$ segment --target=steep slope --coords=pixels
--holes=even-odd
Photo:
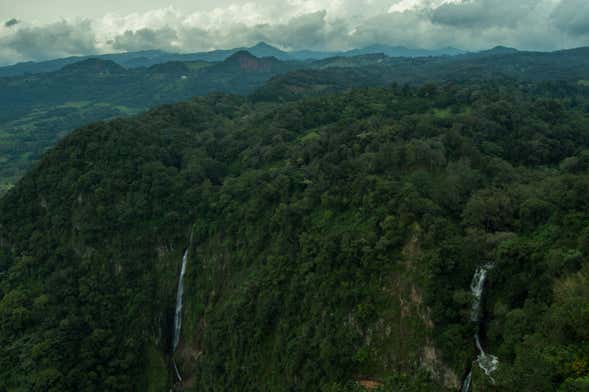
[[[213,96],[155,109],[138,117],[90,125],[66,137],[0,201],[0,347],[0,391],[162,390],[173,384],[179,389],[199,391],[349,391],[366,384],[392,391],[457,389],[463,376],[473,369],[472,386],[474,391],[493,389],[490,379],[471,365],[477,351],[472,337],[470,284],[477,269],[493,261],[481,307],[481,341],[500,361],[495,388],[506,391],[573,390],[586,386],[589,375],[587,323],[588,223],[589,144],[586,90],[580,89],[561,100],[559,87],[521,88],[507,86],[428,87],[365,90],[278,106],[256,105],[240,97]],[[175,357],[183,381],[177,384],[169,359],[178,270],[187,247],[189,260],[186,273],[182,332]]]
[[[32,203],[12,215],[2,212],[2,247],[19,256],[17,260],[2,258],[2,274],[22,263],[31,263],[41,275],[30,276],[26,285],[14,286],[2,277],[2,312],[2,345],[11,349],[2,350],[0,388],[27,390],[147,390],[164,390],[168,384],[167,367],[162,354],[169,345],[168,321],[173,304],[177,260],[187,239],[194,218],[190,184],[203,174],[217,183],[221,173],[213,160],[198,161],[198,165],[179,173],[183,151],[196,158],[200,155],[201,137],[207,139],[204,129],[214,130],[239,111],[240,99],[219,99],[178,106],[179,111],[164,108],[139,118],[90,126],[67,138],[45,157],[38,169],[22,181],[22,189],[9,194],[3,201],[5,208],[25,201],[21,199],[39,185],[46,190],[38,194],[42,204]],[[19,308],[28,304],[35,301],[36,312],[16,316]],[[21,237],[28,231],[39,233],[34,240]],[[20,221],[23,230],[15,230],[7,225]],[[71,174],[70,180],[58,180],[66,171]],[[67,192],[68,182],[77,189]],[[24,356],[30,359],[24,361],[16,359]],[[116,209],[104,209],[108,204]],[[25,303],[13,306],[22,299]],[[156,388],[163,381],[163,388]],[[50,216],[58,217],[52,222]]]

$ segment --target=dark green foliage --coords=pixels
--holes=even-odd
[[[584,163],[589,146],[588,91],[568,85],[517,86],[505,83],[496,85],[431,85],[355,91],[280,105],[255,103],[245,98],[217,95],[154,109],[141,116],[87,126],[66,137],[0,201],[0,348],[0,390],[74,391],[144,390],[157,372],[148,363],[161,363],[169,351],[170,320],[178,265],[192,229],[182,341],[175,356],[187,382],[194,390],[235,391],[355,391],[360,380],[375,380],[391,391],[441,391],[444,376],[454,374],[458,383],[474,358],[468,288],[476,266],[494,261],[485,297],[483,340],[489,352],[499,355],[498,389],[515,391],[572,390],[586,386],[589,373],[588,311],[589,175]],[[475,372],[474,386],[486,385],[485,376]],[[424,354],[426,347],[438,357],[436,362]],[[162,358],[153,360],[155,346]]]
[[[429,83],[503,81],[509,80],[522,82],[567,81],[557,89],[551,88],[551,96],[574,100],[576,85],[585,86],[589,76],[589,48],[582,48],[548,53],[522,52],[501,48],[476,54],[432,57],[428,54],[415,53],[410,56],[429,56],[417,58],[390,57],[380,54],[351,56],[354,50],[342,57],[332,57],[317,61],[290,61],[287,54],[263,43],[249,49],[257,56],[277,56],[258,58],[243,50],[215,51],[210,53],[177,55],[156,51],[108,55],[98,58],[70,58],[46,62],[53,72],[0,78],[0,194],[15,183],[43,152],[76,127],[91,122],[135,113],[155,105],[170,103],[213,92],[245,94],[254,93],[254,100],[271,102],[296,100],[301,97],[333,93],[353,88],[387,86],[393,83],[423,85]],[[530,145],[514,145],[514,153],[532,158],[554,153],[560,148],[571,148],[566,145],[544,145],[541,139]],[[557,125],[562,108],[551,100],[537,102],[539,117],[546,124]],[[488,107],[489,114],[498,117],[508,132],[511,120],[506,102],[498,101]],[[501,153],[491,140],[483,148],[484,153]],[[44,64],[22,64],[31,71]],[[423,97],[433,92],[425,87],[418,93]],[[397,48],[382,47],[384,52],[394,54]],[[573,160],[565,164],[573,170],[577,165]],[[556,132],[568,132],[562,128]]]
[[[244,53],[239,53],[220,63],[192,62],[178,62],[161,64],[148,68],[126,69],[111,61],[89,59],[65,66],[62,70],[49,73],[7,78],[0,78],[0,195],[19,179],[46,150],[75,128],[92,122],[137,113],[153,106],[183,100],[217,91],[241,94],[251,93],[273,75],[286,72],[302,66],[302,64],[271,59],[260,59]]]
[[[357,87],[382,86],[394,83],[403,84],[407,83],[420,85],[433,82],[466,82],[479,83],[487,81],[516,81],[525,82],[568,81],[574,84],[585,85],[585,81],[589,79],[589,47],[548,53],[491,51],[465,55],[415,58],[403,58],[372,55],[349,58],[337,57],[315,62],[309,69],[303,69],[284,75],[277,75],[255,93],[254,98],[261,100],[293,100],[302,97],[335,92]],[[544,114],[556,118],[551,108]],[[568,95],[570,92],[560,91]],[[497,102],[498,107],[503,103]]]

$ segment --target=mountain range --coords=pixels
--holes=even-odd
[[[255,100],[268,102],[294,100],[310,95],[333,93],[350,88],[387,86],[392,83],[407,84],[496,81],[509,80],[523,82],[557,81],[572,84],[586,85],[589,78],[589,47],[553,52],[527,52],[499,46],[488,51],[450,56],[424,57],[391,57],[381,53],[330,57],[318,60],[280,60],[271,46],[258,45],[257,50],[273,56],[258,57],[248,51],[216,53],[224,61],[170,61],[142,67],[127,68],[114,61],[103,58],[88,58],[70,63],[55,71],[0,78],[0,162],[0,194],[13,185],[40,155],[58,140],[76,127],[90,122],[138,113],[150,107],[219,92],[249,95]]]
[[[153,50],[123,53],[71,57],[38,62],[26,62],[8,66],[0,67],[0,77],[56,71],[66,65],[90,58],[96,58],[113,61],[122,66],[129,68],[147,67],[157,64],[173,61],[199,61],[220,62],[240,51],[247,51],[258,57],[274,57],[281,60],[298,60],[302,61],[324,59],[329,57],[342,56],[348,57],[366,54],[380,53],[394,57],[421,57],[463,54],[467,52],[453,48],[447,48],[436,50],[412,49],[400,46],[375,45],[360,49],[338,52],[314,51],[307,50],[293,51],[284,51],[263,42],[261,42],[251,47],[243,47],[225,50],[218,50],[195,53],[171,53],[159,50]]]

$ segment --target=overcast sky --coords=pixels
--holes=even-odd
[[[0,64],[11,64],[19,61],[48,59],[75,55],[153,49],[186,52],[246,46],[265,41],[284,49],[342,50],[376,44],[386,44],[431,49],[452,46],[469,50],[477,50],[503,45],[525,49],[548,50],[589,45],[589,0],[283,0],[279,1],[197,0],[0,0],[0,59]]]

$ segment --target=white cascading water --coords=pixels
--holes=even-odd
[[[469,392],[472,378],[472,371],[470,371],[465,379],[463,383],[462,390],[460,391],[465,392]]]
[[[477,268],[471,282],[471,291],[473,298],[472,302],[471,315],[471,321],[478,323],[480,318],[480,306],[485,283],[488,270],[492,268],[492,265],[485,265]]]
[[[480,306],[488,271],[494,267],[491,263],[477,268],[471,283],[471,291],[473,298],[471,313],[471,321],[478,324],[475,335],[475,342],[479,353],[476,361],[478,365],[490,379],[494,383],[495,381],[492,376],[492,373],[497,370],[499,362],[498,358],[493,355],[485,353],[485,352],[480,341],[479,329],[480,325]],[[469,392],[472,378],[472,371],[470,371],[463,383],[462,392]]]
[[[174,366],[174,371],[178,381],[180,382],[184,381],[183,380],[181,376],[177,366],[175,360],[172,360],[173,368]]]
[[[183,281],[186,270],[186,266],[188,258],[188,248],[183,254],[181,270],[179,279],[178,284],[176,300],[176,305],[174,319],[174,330],[173,339],[172,352],[175,352],[179,342],[181,329],[182,320],[182,316],[183,298],[184,285]]]

